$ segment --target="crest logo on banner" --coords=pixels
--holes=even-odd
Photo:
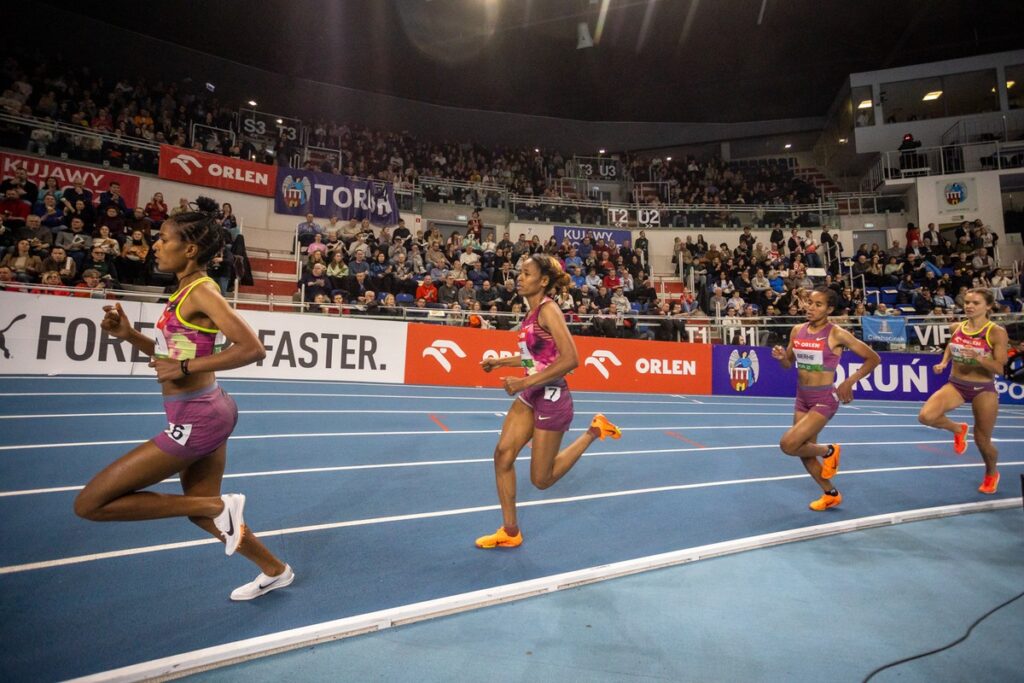
[[[946,185],[944,189],[944,193],[947,204],[951,206],[957,206],[967,200],[967,188],[962,184],[958,182],[953,182]]]
[[[456,342],[442,339],[438,339],[433,342],[430,347],[424,349],[422,353],[422,357],[430,356],[436,360],[447,373],[451,373],[452,365],[446,356],[447,352],[450,351],[458,358],[462,359],[468,356]]]
[[[610,373],[608,369],[605,365],[605,360],[618,367],[623,364],[616,355],[611,351],[599,349],[593,351],[584,362],[584,366],[593,366],[606,380],[610,377]]]
[[[282,183],[282,191],[285,203],[290,208],[298,208],[305,205],[309,202],[311,195],[311,184],[308,177],[294,177],[287,175]]]
[[[735,391],[745,391],[757,382],[760,373],[759,360],[755,349],[741,351],[735,348],[729,356],[727,368],[730,384]]]

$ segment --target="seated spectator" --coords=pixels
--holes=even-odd
[[[299,244],[302,249],[307,247],[313,242],[316,235],[323,235],[324,231],[322,226],[314,220],[314,214],[307,213],[304,221],[298,224],[297,229],[297,235]]]
[[[123,281],[138,285],[145,283],[146,265],[146,259],[149,253],[149,246],[142,230],[134,230],[123,246],[118,264],[118,269]]]
[[[83,266],[93,245],[93,238],[85,232],[83,222],[79,217],[71,218],[69,229],[59,233],[55,241],[56,246],[60,246],[65,249],[66,253],[74,259],[80,271],[84,270]]]
[[[151,199],[146,205],[144,209],[145,216],[152,222],[154,228],[158,229],[161,223],[168,218],[168,208],[166,204],[162,193],[156,191]]]
[[[6,254],[0,262],[0,267],[5,267],[10,269],[15,280],[26,283],[35,283],[42,270],[42,260],[31,253],[29,240],[22,239],[16,243],[15,250]]]
[[[65,250],[61,247],[54,247],[47,258],[42,261],[41,270],[43,273],[51,271],[56,272],[60,277],[63,284],[69,286],[75,283],[77,276],[77,266],[74,260],[68,256]]]
[[[101,215],[107,212],[107,208],[114,208],[119,216],[127,216],[129,209],[124,199],[121,194],[121,184],[117,181],[111,181],[108,186],[108,190],[100,195],[97,205],[99,211]]]
[[[330,295],[332,288],[329,278],[326,275],[326,266],[322,263],[318,263],[313,265],[310,271],[304,274],[300,282],[305,287],[304,298],[304,302],[313,302],[317,295]]]
[[[77,284],[73,296],[78,297],[103,299],[112,298],[112,295],[107,291],[109,282],[101,277],[101,273],[94,269],[85,269],[82,274],[82,281]]]
[[[477,301],[477,291],[470,280],[466,280],[462,288],[458,291],[457,300],[462,310],[469,310],[472,308],[472,304]]]
[[[41,203],[37,205],[33,212],[40,220],[41,224],[55,234],[64,228],[65,215],[63,209],[58,204],[57,199],[52,192],[43,196]]]
[[[344,289],[345,283],[350,273],[348,266],[344,260],[344,254],[340,250],[332,253],[330,260],[326,267],[325,273],[331,282],[332,290],[340,289]]]
[[[52,288],[60,288],[65,286],[58,271],[49,270],[51,271],[44,271],[41,277],[41,283],[42,287],[31,290],[31,294],[43,294],[61,296],[69,296],[70,292]]]
[[[8,188],[4,194],[4,198],[0,203],[0,214],[3,218],[3,225],[9,229],[17,229],[23,227],[27,218],[31,212],[31,205],[26,201],[19,198],[17,189],[13,188]]]
[[[84,271],[88,269],[95,270],[107,288],[117,288],[120,281],[119,274],[116,267],[114,258],[108,257],[105,251],[100,248],[92,247],[86,255],[81,267],[84,276]]]
[[[354,276],[359,273],[369,274],[370,268],[370,263],[365,258],[365,253],[362,249],[358,249],[355,253],[354,257],[349,261],[348,266],[350,274]]]
[[[438,303],[438,288],[434,285],[433,280],[430,275],[426,275],[417,287],[415,293],[416,300],[422,299],[425,303]]]
[[[45,259],[54,241],[53,233],[46,227],[41,224],[41,218],[37,215],[29,215],[24,226],[14,230],[14,235],[16,239],[25,239],[29,241],[31,252],[35,255]]]
[[[313,241],[303,247],[303,251],[310,255],[316,252],[321,252],[324,256],[326,262],[328,250],[327,246],[323,241],[323,235],[317,232],[313,237]]]

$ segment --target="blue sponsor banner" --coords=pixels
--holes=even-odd
[[[554,225],[553,230],[553,236],[560,245],[565,238],[573,245],[578,246],[585,237],[590,237],[592,244],[596,244],[599,239],[604,239],[606,243],[610,240],[614,240],[616,244],[621,246],[624,241],[632,239],[631,231],[627,230],[620,230],[601,228],[594,228],[574,226],[562,226]]]
[[[860,320],[865,341],[890,342],[907,343],[907,319],[897,316],[862,316]]]
[[[372,225],[383,226],[396,225],[400,216],[393,184],[354,179],[350,177],[290,168],[282,168],[277,172],[280,183],[275,190],[275,213],[302,216],[311,213],[320,218],[328,218],[335,216],[342,220],[358,220],[369,219]]]
[[[997,376],[995,381],[997,390],[999,394],[999,400],[1001,404],[1016,405],[1024,405],[1024,385],[1006,381],[1002,376]]]
[[[712,394],[719,395],[796,396],[797,372],[794,368],[784,369],[771,355],[771,348],[765,347],[716,345],[713,350],[712,375]],[[936,375],[931,368],[942,359],[936,354],[896,353],[882,352],[880,366],[870,375],[861,380],[854,388],[854,399],[898,400],[924,402],[933,393],[947,382],[949,370]],[[846,351],[841,358],[836,377],[837,385],[859,369],[863,361],[855,354]],[[1024,387],[996,380],[1002,402],[1024,402]]]

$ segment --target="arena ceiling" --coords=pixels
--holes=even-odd
[[[504,0],[219,0],[215,2],[106,0],[47,3],[141,34],[156,37],[234,61],[296,77],[452,106],[587,120],[622,121],[729,122],[824,116],[849,73],[1024,48],[1024,2],[1018,0]],[[579,50],[581,22],[594,45]]]

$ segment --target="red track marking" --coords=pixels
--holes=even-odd
[[[432,414],[429,415],[431,420],[439,426],[443,431],[448,432],[449,429],[439,418]]]
[[[665,434],[671,437],[682,441],[700,448],[705,448],[705,445],[695,441],[688,438],[683,435],[673,431],[666,431]]]

